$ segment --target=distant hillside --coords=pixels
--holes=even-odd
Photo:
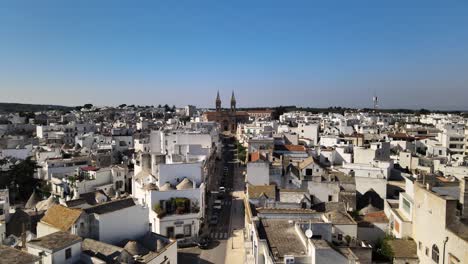
[[[37,112],[41,111],[58,110],[67,111],[75,109],[72,107],[56,105],[49,105],[31,104],[9,103],[0,103],[0,113],[3,112]]]

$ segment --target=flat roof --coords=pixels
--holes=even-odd
[[[295,229],[295,224],[283,219],[262,219],[259,229],[260,239],[266,239],[271,252],[272,252],[273,256],[276,261],[283,259],[285,255],[301,256],[305,256],[307,251],[305,246],[300,239],[298,234]]]
[[[76,235],[74,235],[68,232],[63,231],[59,231],[39,238],[37,238],[28,242],[28,245],[33,247],[33,248],[37,247],[54,252],[58,251],[65,248],[82,241],[82,238]]]

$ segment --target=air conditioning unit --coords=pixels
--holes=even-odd
[[[295,259],[294,256],[290,255],[285,255],[284,258],[284,264],[293,264],[295,263]]]

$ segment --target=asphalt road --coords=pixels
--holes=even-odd
[[[231,209],[233,202],[231,192],[233,191],[235,170],[235,155],[236,151],[235,147],[230,147],[229,145],[233,146],[235,142],[233,138],[223,138],[222,161],[218,166],[220,167],[216,170],[215,179],[211,179],[211,186],[208,186],[209,194],[212,191],[219,191],[219,187],[221,186],[225,187],[226,191],[222,200],[222,206],[221,210],[214,210],[213,205],[215,198],[213,194],[209,196],[207,215],[209,221],[211,215],[218,215],[219,219],[218,224],[209,227],[209,235],[213,241],[212,245],[209,249],[201,250],[197,248],[179,249],[178,260],[179,263],[197,263],[201,264],[220,263],[225,263],[226,252],[227,248],[227,241],[231,233]],[[224,173],[224,167],[227,167],[227,171],[226,176]],[[237,213],[238,209],[235,210]]]

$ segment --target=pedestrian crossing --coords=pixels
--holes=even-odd
[[[228,205],[232,204],[232,200],[223,200],[221,204],[224,205]]]
[[[211,238],[214,239],[227,239],[228,237],[228,233],[226,232],[211,232],[210,235]]]

